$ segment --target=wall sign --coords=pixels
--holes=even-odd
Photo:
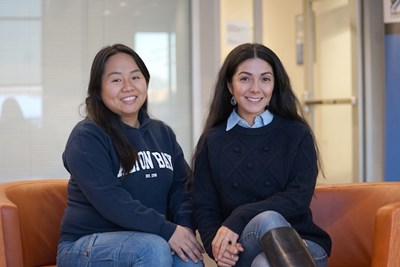
[[[385,23],[393,23],[400,22],[400,0],[383,0],[384,20]]]

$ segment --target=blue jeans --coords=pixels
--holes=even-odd
[[[76,241],[69,241],[61,242],[58,247],[57,262],[57,267],[121,267],[125,266],[134,267],[153,267],[165,266],[170,267],[204,267],[202,260],[196,263],[190,260],[186,263],[177,256],[172,254],[169,244],[161,237],[153,234],[129,231],[130,232],[112,232],[100,233],[84,236]]]
[[[247,224],[239,238],[238,242],[241,243],[244,248],[244,252],[239,255],[239,260],[235,266],[236,267],[266,267],[271,266],[266,257],[260,244],[261,239],[265,233],[272,229],[279,227],[290,227],[290,225],[282,215],[274,211],[265,211],[256,216]],[[328,256],[324,249],[316,243],[309,240],[304,240],[306,243],[310,253],[313,257],[316,263],[317,267],[326,267],[328,264]]]

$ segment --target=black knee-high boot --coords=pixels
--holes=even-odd
[[[304,242],[295,230],[291,227],[280,227],[271,230],[264,235],[261,240],[262,248],[271,265],[275,267],[316,267],[315,262],[308,250]]]

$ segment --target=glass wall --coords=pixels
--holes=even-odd
[[[0,71],[0,182],[25,179],[68,178],[68,174],[63,167],[61,157],[65,143],[72,128],[85,114],[81,105],[85,98],[91,63],[95,54],[104,46],[115,43],[123,43],[135,49],[144,60],[151,74],[149,89],[149,111],[152,116],[169,124],[174,130],[188,160],[192,153],[191,110],[190,0],[130,0],[126,1],[108,0],[51,0],[1,0],[0,5]]]

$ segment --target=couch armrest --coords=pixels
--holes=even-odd
[[[376,214],[375,228],[374,245],[372,267],[395,267],[400,266],[400,202],[396,202],[384,206],[379,209]]]
[[[18,211],[16,205],[8,199],[3,190],[0,189],[0,266],[10,266],[21,267],[23,266],[22,255],[22,246],[21,242],[19,222],[18,217]]]

